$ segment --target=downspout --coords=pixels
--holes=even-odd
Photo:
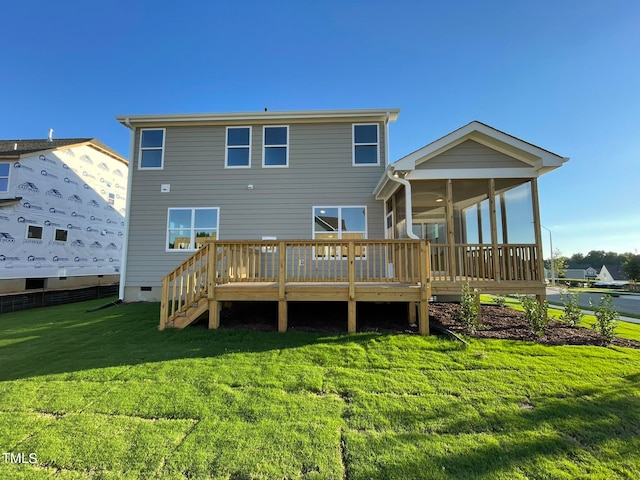
[[[410,239],[420,239],[412,232],[412,213],[411,190],[410,182],[404,179],[394,178],[391,172],[389,156],[389,137],[388,133],[390,112],[387,112],[385,122],[385,141],[386,173],[388,178],[393,181],[405,186],[405,193],[406,199],[405,203],[406,211],[406,216],[407,234]],[[384,221],[386,222],[386,210],[384,210],[385,214],[385,218]],[[386,224],[385,225],[385,232],[386,230]]]
[[[411,202],[412,195],[410,182],[403,178],[395,178],[392,173],[392,168],[387,168],[386,171],[387,176],[390,180],[400,184],[405,187],[405,203],[407,232],[407,236],[412,239],[419,239],[419,237],[414,234],[412,230],[413,225],[412,222],[412,200]]]
[[[127,269],[128,245],[130,222],[132,191],[134,164],[135,136],[135,127],[132,126],[128,118],[125,119],[125,124],[131,131],[131,136],[128,168],[127,189],[127,194],[125,227],[125,231],[123,243],[123,247],[120,272],[119,297],[120,301],[124,301],[126,273]]]

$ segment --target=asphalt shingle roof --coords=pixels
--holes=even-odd
[[[95,139],[87,138],[67,138],[65,139],[56,139],[49,141],[46,139],[9,140],[0,140],[0,155],[20,155],[59,148],[71,145],[92,141]]]

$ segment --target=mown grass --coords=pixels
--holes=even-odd
[[[469,347],[435,337],[372,334],[334,335],[293,332],[285,334],[231,330],[211,331],[195,328],[157,332],[158,305],[141,304],[123,305],[89,313],[85,311],[105,300],[0,315],[0,452],[37,454],[37,465],[0,462],[0,478],[22,479],[149,478],[282,479],[432,479],[640,478],[640,351],[613,347],[548,347],[532,343],[470,340]],[[640,326],[631,326],[625,334],[640,339]]]

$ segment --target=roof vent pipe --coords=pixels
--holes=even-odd
[[[15,152],[18,148],[18,144],[16,141],[14,144],[14,150]]]
[[[48,140],[46,141],[50,142],[53,142],[53,134],[54,130],[51,128],[49,130]]]

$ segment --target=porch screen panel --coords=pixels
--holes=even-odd
[[[535,244],[535,232],[533,211],[534,207],[532,198],[531,181],[528,179],[497,179],[495,182],[496,194],[496,204],[500,204],[500,214],[497,219],[498,231],[502,230],[504,238],[504,243],[515,244]]]

